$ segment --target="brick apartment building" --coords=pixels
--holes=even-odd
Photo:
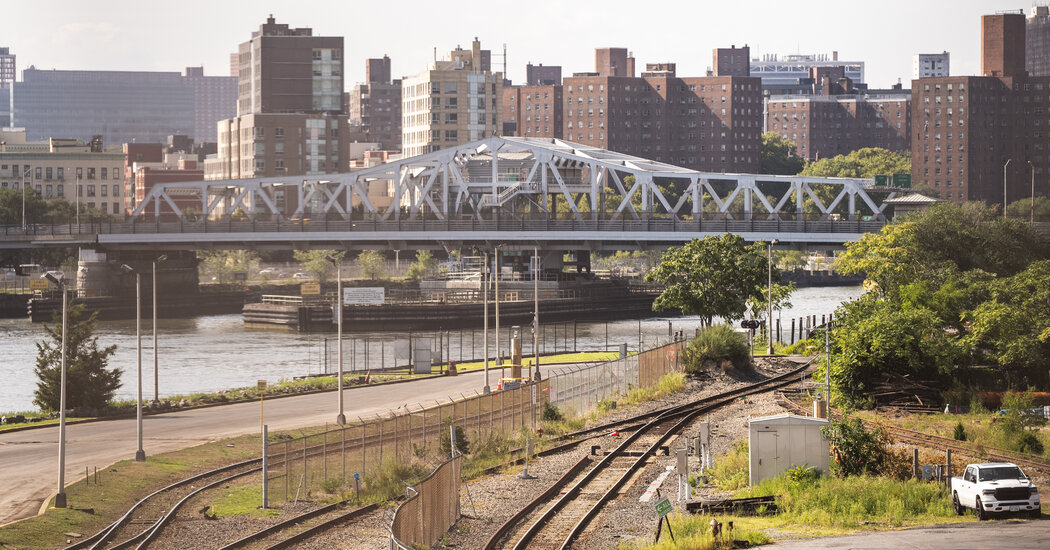
[[[503,91],[503,102],[504,135],[514,135],[524,137],[563,138],[563,87],[560,83],[556,85],[538,85],[507,87]]]
[[[374,58],[366,60],[366,83],[353,86],[348,94],[346,110],[353,135],[364,141],[380,143],[380,147],[386,150],[401,150],[401,137],[402,93],[400,80],[391,80],[390,58],[386,56],[382,58]]]
[[[649,64],[642,77],[613,76],[621,63],[627,67],[624,73],[633,74],[634,62],[624,49],[608,49],[624,51],[622,56],[598,52],[596,73],[577,73],[563,80],[564,108],[563,139],[703,171],[726,172],[756,172],[759,167],[762,115],[761,82],[759,78],[740,76],[677,77],[673,64]]]
[[[898,94],[771,96],[766,100],[766,129],[794,142],[796,146],[796,155],[811,161],[842,154],[866,147],[877,147],[900,152],[910,152],[910,95]]]
[[[929,185],[938,196],[953,202],[980,200],[992,204],[1002,204],[1031,196],[1033,176],[1036,195],[1046,195],[1050,170],[1050,77],[1029,77],[1025,68],[1025,17],[1022,13],[986,15],[982,19],[982,76],[965,76],[926,78],[912,81],[912,182]]]

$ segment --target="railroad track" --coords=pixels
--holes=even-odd
[[[351,502],[344,500],[293,517],[221,547],[219,550],[233,550],[252,546],[274,550],[293,547],[298,543],[306,540],[322,532],[358,518],[378,509],[378,505],[373,504],[358,508],[346,510]]]
[[[812,371],[811,362],[782,375],[754,384],[646,415],[650,419],[628,436],[615,448],[591,466],[583,461],[572,469],[542,495],[535,499],[496,531],[485,546],[486,550],[501,548],[527,549],[569,548],[579,540],[585,529],[607,503],[617,496],[622,488],[648,464],[650,458],[662,449],[699,415],[727,405],[743,396],[770,391],[795,382],[798,375]]]
[[[988,458],[996,461],[1011,462],[1023,467],[1030,472],[1038,472],[1043,475],[1050,476],[1050,463],[1035,461],[1010,451],[989,447],[985,447],[979,452],[974,446],[951,438],[904,428],[886,423],[877,423],[871,420],[861,419],[864,424],[870,426],[880,426],[890,435],[897,440],[911,443],[924,447],[939,450],[950,449],[954,453],[975,458]],[[793,410],[808,413],[805,408],[780,393],[779,400],[782,405]],[[829,408],[829,416],[842,417],[841,411]]]

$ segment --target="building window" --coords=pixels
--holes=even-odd
[[[104,167],[103,167],[99,170],[101,170],[101,179],[106,180],[104,179],[108,179],[108,168]]]
[[[114,197],[118,197],[120,194],[119,185],[114,184],[112,187],[113,188],[113,192],[112,193]]]
[[[285,137],[284,127],[277,127],[275,128],[274,129],[274,134],[275,138],[281,139]]]
[[[57,170],[57,178],[60,180],[64,179],[64,168],[62,167],[58,167]]]
[[[89,167],[87,173],[87,179],[92,180],[94,180],[96,175],[96,169],[92,167]]]
[[[96,196],[96,190],[95,185],[88,185],[87,188],[87,195],[88,197],[92,197]]]

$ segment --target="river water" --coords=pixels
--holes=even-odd
[[[254,385],[259,378],[273,382],[294,377],[335,371],[335,333],[319,334],[245,329],[239,313],[184,319],[161,319],[158,324],[158,379],[160,397]],[[617,349],[624,342],[630,351],[667,341],[669,329],[691,331],[700,325],[696,317],[653,317],[649,319],[546,325],[540,351],[551,351],[576,347],[582,351]],[[0,413],[34,410],[36,343],[44,339],[43,327],[23,319],[0,319]],[[344,336],[344,365],[347,370],[390,366],[399,355],[394,340],[407,341],[408,334],[381,332],[355,332]],[[118,345],[109,366],[123,369],[123,386],[117,393],[117,399],[133,399],[136,391],[136,346],[135,321],[99,321],[96,333],[100,346]],[[864,292],[858,287],[801,288],[792,296],[793,308],[781,314],[786,341],[791,318],[831,313],[842,301],[855,299]],[[449,332],[442,341],[454,361],[482,357],[482,331],[469,330]],[[154,394],[152,335],[151,319],[142,320],[143,397],[149,400]],[[531,336],[526,336],[525,355],[531,354]],[[509,326],[500,328],[506,343]],[[416,331],[412,337],[436,337]],[[495,342],[490,343],[490,355],[495,356]]]

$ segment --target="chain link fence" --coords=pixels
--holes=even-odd
[[[391,548],[410,550],[421,547],[429,547],[437,543],[446,531],[459,519],[461,510],[459,496],[462,462],[461,454],[437,467],[432,474],[423,480],[413,488],[414,494],[398,507],[390,526]]]
[[[512,434],[524,426],[535,427],[542,404],[541,400],[547,391],[547,381],[541,381],[514,389],[465,396],[428,407],[418,404],[368,418],[359,418],[345,426],[292,438],[279,439],[275,435],[267,445],[268,471],[266,475],[268,495],[271,501],[295,501],[317,493],[334,494],[357,489],[367,490],[379,484],[384,468],[416,461],[424,463],[445,457],[441,443],[447,437],[449,424],[462,428],[469,441],[482,442],[491,437]]]

